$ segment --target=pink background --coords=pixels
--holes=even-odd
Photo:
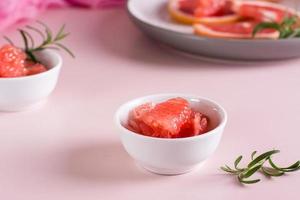
[[[278,178],[262,178],[262,182],[251,186],[240,186],[233,177],[226,175],[217,168],[224,164],[231,164],[239,153],[248,156],[253,150],[264,151],[277,148],[283,151],[274,158],[279,164],[289,164],[299,159],[300,85],[300,59],[261,63],[211,62],[184,56],[174,51],[170,51],[145,37],[128,19],[125,11],[121,9],[100,11],[72,10],[56,10],[50,11],[41,16],[42,20],[54,28],[58,28],[61,23],[67,22],[67,28],[73,35],[65,42],[78,56],[74,61],[63,53],[65,61],[59,83],[55,91],[45,106],[35,110],[18,113],[0,113],[0,198],[4,200],[71,200],[128,199],[132,200],[165,199],[259,199],[263,197],[270,199],[295,199],[299,198],[300,173],[294,173]],[[216,100],[228,110],[229,121],[221,143],[215,154],[197,171],[182,176],[161,176],[152,174],[137,167],[121,146],[118,134],[112,120],[114,113],[120,104],[135,97],[163,92],[179,92],[192,93]],[[14,37],[19,37],[12,32],[8,32]]]

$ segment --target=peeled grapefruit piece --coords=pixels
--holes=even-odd
[[[252,19],[258,22],[267,22],[269,21],[281,23],[285,17],[290,17],[295,15],[299,16],[299,15],[295,10],[279,4],[275,3],[260,1],[234,1],[233,10],[240,16],[244,18],[251,19]]]
[[[174,98],[158,104],[154,105],[150,103],[144,104],[134,109],[130,115],[129,124],[134,131],[144,135],[156,137],[167,138],[171,138],[178,137],[178,133],[179,133],[182,126],[187,122],[191,115],[192,111],[187,100],[177,97],[179,98]]]
[[[189,137],[198,135],[202,134],[206,132],[208,127],[208,118],[202,114],[198,112],[195,112],[193,111],[190,117],[187,121],[181,128],[181,129],[179,133],[179,137]]]
[[[182,98],[177,97],[158,104],[148,103],[143,104],[135,108],[130,112],[129,116],[128,125],[128,129],[134,132],[144,135],[153,137],[166,138],[178,138],[189,137],[198,135],[202,134],[206,132],[208,128],[208,118],[199,112],[192,110],[188,101]]]
[[[26,55],[23,50],[19,48],[9,44],[6,44],[0,48],[0,78],[3,77],[7,78],[24,76],[26,75],[26,71],[24,67],[24,63],[26,58]]]
[[[27,76],[32,75],[38,74],[43,72],[47,71],[47,68],[43,65],[40,63],[35,63],[31,61],[25,61],[26,74]]]
[[[223,38],[244,39],[252,39],[252,33],[254,28],[257,24],[257,22],[251,21],[246,21],[242,22],[238,22],[230,24],[214,25],[208,25],[198,24],[194,25],[194,30],[195,34],[202,36],[204,36],[216,38]],[[277,39],[279,36],[279,32],[275,30],[271,29],[265,29],[255,35],[255,38],[268,39]]]
[[[137,107],[130,112],[128,123],[129,127],[128,128],[133,131],[139,133],[145,134],[151,136],[151,135],[153,132],[154,131],[143,122],[143,118],[145,114],[150,112],[154,107],[154,104],[150,103],[146,103]]]
[[[230,23],[238,20],[239,16],[233,13],[231,8],[233,3],[229,0],[169,0],[168,7],[168,11],[172,19],[180,23],[187,24],[201,23],[208,24],[217,24]]]

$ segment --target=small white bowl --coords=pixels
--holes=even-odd
[[[158,94],[135,99],[124,104],[117,110],[115,117],[115,122],[121,134],[121,140],[125,149],[134,160],[140,165],[146,169],[157,174],[172,175],[187,173],[195,168],[210,156],[211,156],[216,149],[221,139],[222,134],[227,121],[227,115],[225,110],[217,103],[208,99],[200,97],[196,95],[174,94]],[[192,108],[208,116],[210,125],[210,131],[202,135],[191,137],[170,139],[150,137],[135,133],[127,129],[126,126],[129,112],[137,106],[147,102],[161,102],[174,97],[181,97],[187,99],[190,103]]]
[[[36,53],[37,58],[49,69],[47,71],[39,74],[22,77],[10,78],[0,78],[0,111],[9,112],[21,111],[26,110],[38,105],[44,101],[50,94],[54,89],[56,85],[62,64],[62,59],[59,54],[52,50],[44,50]]]

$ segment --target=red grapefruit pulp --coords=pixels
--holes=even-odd
[[[179,9],[184,12],[194,15],[196,17],[200,17],[215,16],[229,14],[231,13],[231,1],[225,0],[180,0],[179,3]]]
[[[168,6],[168,10],[171,17],[176,21],[180,23],[186,24],[201,23],[209,24],[224,23],[229,23],[238,20],[238,16],[232,12],[232,4],[230,0],[169,0]]]
[[[192,111],[188,101],[182,98],[173,98],[161,103],[155,104],[150,103],[142,104],[131,111],[128,122],[130,130],[148,136],[164,138],[171,138],[186,137],[198,135],[206,131],[208,122],[206,117],[200,113]]]
[[[285,6],[274,3],[269,2],[251,1],[236,1],[233,8],[238,15],[244,18],[252,19],[258,22],[268,22],[266,21],[282,22],[285,17],[289,17],[295,15],[297,15],[296,11]]]

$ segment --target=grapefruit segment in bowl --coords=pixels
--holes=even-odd
[[[192,110],[188,101],[182,98],[178,97],[177,98],[173,98],[163,102],[155,104],[153,103],[146,103],[136,107],[130,112],[128,120],[128,129],[139,134],[147,136],[162,138],[174,138],[189,137],[199,135],[207,131],[208,125],[208,119],[202,114],[198,112]]]
[[[239,16],[232,11],[232,2],[229,0],[169,0],[168,7],[168,11],[172,19],[178,23],[187,24],[201,23],[208,24],[217,24],[230,23],[238,20]]]
[[[198,112],[193,111],[190,117],[182,127],[179,133],[179,137],[189,137],[199,135],[205,133],[208,127],[208,119],[202,114]]]
[[[252,21],[246,21],[242,22],[237,22],[232,24],[214,25],[195,24],[194,27],[194,31],[196,35],[209,37],[216,38],[222,38],[243,39],[251,39],[253,38],[252,34],[253,30],[257,23]],[[271,29],[264,29],[255,35],[255,38],[266,39],[277,39],[279,36],[279,32],[275,30]]]
[[[171,138],[178,134],[182,125],[187,121],[190,116],[192,111],[189,107],[189,103],[185,99],[179,98],[173,98],[161,103],[154,105],[151,103],[147,103],[139,106],[132,111],[133,118],[130,119],[129,124],[135,129],[139,132],[143,134],[148,136],[159,137]],[[135,122],[138,128],[134,128],[132,122]]]

